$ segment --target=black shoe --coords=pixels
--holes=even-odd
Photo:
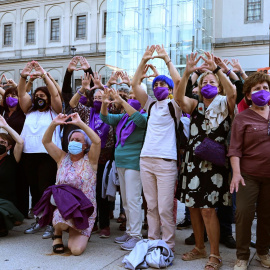
[[[225,245],[227,248],[234,249],[236,248],[236,242],[232,235],[228,235],[225,237],[221,237],[219,242]]]
[[[180,230],[188,228],[191,226],[191,221],[186,218],[185,218],[178,224],[177,225],[177,230]]]
[[[189,237],[185,239],[185,244],[188,245],[195,245],[195,237],[193,232]],[[207,242],[208,240],[207,234],[205,232],[204,234],[204,242]]]
[[[256,242],[252,241],[250,243],[250,247],[255,248],[256,248]]]

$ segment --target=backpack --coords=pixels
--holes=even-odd
[[[184,133],[184,127],[182,122],[180,120],[179,125],[178,127],[177,122],[177,121],[174,108],[172,103],[170,102],[169,101],[168,105],[171,116],[173,118],[175,126],[176,141],[177,153],[177,164],[179,164],[180,158],[180,149],[185,149],[187,144],[188,140]],[[155,101],[151,103],[148,110],[148,114],[146,128],[147,129],[149,117],[150,117],[151,109],[156,102],[157,101]],[[145,129],[145,133],[146,135],[146,131]]]

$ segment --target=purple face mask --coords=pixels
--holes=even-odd
[[[79,102],[80,103],[83,105],[85,105],[87,102],[87,98],[85,96],[81,96]]]
[[[128,100],[128,104],[134,108],[134,109],[138,111],[141,107],[141,105],[139,101],[138,100],[130,99]]]
[[[201,92],[202,96],[207,99],[210,99],[214,97],[218,94],[218,88],[215,86],[213,86],[209,84],[205,85],[203,88],[202,86]]]
[[[169,94],[169,91],[167,87],[155,87],[153,91],[155,96],[158,101],[159,101],[163,100],[167,98]]]
[[[95,101],[94,100],[93,105],[96,111],[100,111],[101,109],[102,102],[100,101]]]
[[[252,101],[256,106],[261,107],[265,106],[269,102],[270,98],[270,92],[269,92],[265,90],[261,90],[257,91],[254,91],[251,96]]]
[[[18,99],[12,97],[8,97],[7,99],[6,97],[6,103],[8,107],[12,108],[18,105]]]

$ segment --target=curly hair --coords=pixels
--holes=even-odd
[[[248,99],[247,100],[247,96],[251,93],[251,88],[260,83],[266,82],[268,85],[270,90],[270,76],[264,73],[260,72],[255,72],[248,76],[248,77],[245,81],[243,87],[243,93],[245,96],[245,100],[248,106],[252,105],[252,101]]]

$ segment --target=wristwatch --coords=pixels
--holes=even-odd
[[[218,66],[217,67],[213,72],[213,74],[216,74],[221,68],[222,67]]]

